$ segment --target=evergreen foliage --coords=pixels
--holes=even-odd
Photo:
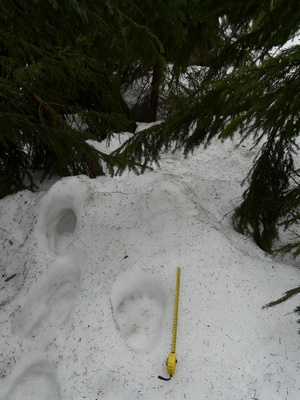
[[[60,2],[35,0],[31,6],[24,0],[7,1],[3,0],[0,6],[0,117],[1,127],[0,140],[1,144],[0,157],[0,197],[24,188],[33,188],[32,171],[42,170],[44,177],[55,173],[62,176],[82,173],[94,177],[102,173],[102,162],[108,162],[110,168],[119,161],[98,152],[86,143],[86,139],[91,138],[104,139],[113,131],[133,130],[135,125],[120,92],[118,82],[112,78],[111,66],[116,61],[111,57],[110,37],[119,34],[120,14],[110,6],[110,2],[104,2],[100,8],[93,2],[88,1],[66,0]]]
[[[274,240],[278,238],[278,225],[280,221],[288,211],[289,205],[286,201],[286,197],[289,190],[289,182],[290,174],[293,169],[292,149],[290,143],[279,140],[278,141],[269,139],[262,147],[260,155],[257,159],[253,168],[250,172],[249,177],[250,185],[243,195],[244,199],[242,203],[235,212],[234,219],[234,223],[237,230],[242,233],[248,233],[252,234],[254,239],[259,246],[266,251],[272,252]]]
[[[186,71],[187,67],[192,63],[208,65],[213,56],[217,41],[222,39],[219,33],[219,26],[217,18],[212,18],[199,12],[199,2],[188,0],[167,0],[163,2],[157,2],[154,7],[152,1],[141,2],[137,0],[132,0],[119,7],[126,14],[131,23],[141,25],[157,39],[157,43],[147,41],[147,37],[141,42],[139,37],[128,35],[127,27],[127,37],[129,41],[123,48],[122,60],[123,64],[120,73],[127,88],[142,80],[144,87],[135,106],[136,116],[142,121],[152,122],[157,120],[160,101],[163,100],[163,109],[166,105],[165,103],[164,90],[168,93],[176,88],[179,83],[178,79],[181,73]],[[167,68],[168,63],[172,63],[172,68]]]
[[[263,309],[270,308],[278,305],[288,300],[296,295],[296,294],[300,293],[300,286],[298,287],[297,287],[288,291],[280,298],[267,304],[268,305],[263,306]],[[300,306],[297,306],[294,310],[293,312],[300,316]],[[297,320],[298,324],[300,324],[300,319]],[[299,329],[299,333],[300,335],[300,331]]]

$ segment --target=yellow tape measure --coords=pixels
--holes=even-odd
[[[170,376],[170,378],[165,378],[160,376],[157,378],[164,380],[170,380],[171,378],[174,374],[175,373],[177,360],[176,355],[176,344],[177,336],[178,314],[179,297],[180,289],[180,279],[181,269],[177,267],[176,289],[175,293],[174,312],[173,326],[172,337],[171,353],[169,355],[167,359],[166,366],[167,364],[167,370]]]

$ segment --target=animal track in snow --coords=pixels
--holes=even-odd
[[[68,254],[68,246],[73,242],[78,225],[78,222],[83,211],[83,206],[88,194],[88,187],[83,177],[73,177],[66,180],[62,180],[53,185],[41,201],[41,211],[37,222],[36,229],[37,238],[40,246],[45,250],[49,250],[57,255],[62,256]]]
[[[72,241],[76,227],[77,221],[77,217],[74,211],[70,208],[66,208],[59,211],[57,215],[48,226],[47,232],[47,236],[49,243],[50,249],[58,255],[65,255],[68,244]]]
[[[0,400],[30,400],[34,399],[45,400],[59,400],[60,398],[58,385],[51,364],[45,361],[42,361],[34,363],[21,372],[12,383],[10,388],[5,396]]]
[[[71,256],[66,256],[61,258],[52,265],[49,275],[44,278],[43,282],[40,282],[35,290],[27,296],[28,300],[21,308],[18,314],[16,314],[12,322],[12,327],[13,333],[28,339],[40,338],[47,335],[48,333],[57,328],[66,320],[77,295],[80,281],[80,270]]]
[[[158,281],[151,277],[145,274],[131,271],[127,271],[118,277],[114,285],[112,292],[112,301],[114,317],[125,342],[134,350],[138,352],[144,352],[148,350],[158,338],[161,328],[166,306],[166,300],[163,289]]]

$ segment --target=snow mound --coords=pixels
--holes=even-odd
[[[117,178],[101,177],[91,180],[83,176],[61,179],[46,192],[28,196],[32,200],[25,206],[19,194],[0,201],[2,211],[20,217],[20,210],[30,210],[30,219],[22,218],[21,230],[8,218],[3,218],[2,233],[15,228],[17,259],[10,250],[10,244],[2,234],[2,264],[6,266],[0,288],[5,294],[1,309],[1,338],[0,392],[3,400],[70,400],[88,399],[149,400],[169,398],[199,400],[268,400],[299,400],[299,339],[295,314],[289,313],[297,304],[297,299],[270,310],[262,310],[262,306],[299,284],[300,270],[276,262],[255,246],[253,242],[233,231],[228,215],[237,203],[242,191],[239,185],[253,154],[244,147],[240,152],[229,141],[225,146],[215,143],[203,155],[201,149],[190,159],[165,155],[160,168],[137,177],[129,173]],[[171,348],[176,271],[181,266],[181,284],[176,355],[178,360],[175,376],[168,382],[160,381],[156,376],[166,374],[165,362]],[[18,275],[13,276],[14,271],[22,271],[22,278],[17,285]]]

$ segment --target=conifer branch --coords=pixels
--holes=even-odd
[[[300,293],[300,285],[299,287],[292,289],[286,292],[282,297],[275,301],[273,301],[269,303],[262,307],[262,309],[264,309],[268,308],[273,307],[284,302],[293,297],[297,294]]]
[[[39,108],[45,110],[45,111],[50,118],[50,120],[54,120],[57,125],[63,128],[67,126],[66,125],[64,121],[60,115],[47,103],[36,93],[35,92],[31,86],[25,82],[22,82],[22,85],[31,95],[38,103],[39,104]]]

